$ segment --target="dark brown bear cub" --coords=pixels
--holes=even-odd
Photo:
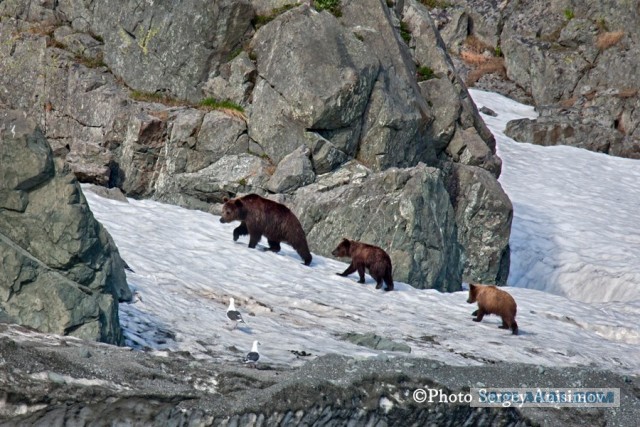
[[[486,285],[470,284],[468,303],[472,303],[477,302],[478,308],[472,315],[478,316],[473,321],[480,322],[485,314],[495,314],[501,316],[502,321],[501,329],[511,329],[514,335],[518,335],[518,326],[515,319],[517,308],[516,302],[510,294],[492,285]]]
[[[394,289],[394,285],[392,277],[392,266],[390,257],[384,250],[379,247],[351,240],[344,238],[342,241],[331,254],[337,257],[351,257],[351,263],[347,269],[342,273],[336,273],[343,277],[357,271],[360,278],[358,283],[365,283],[365,268],[369,270],[369,273],[376,282],[376,289],[380,289],[384,280],[386,287],[385,291],[390,291]]]
[[[304,265],[309,265],[312,260],[303,228],[294,213],[289,210],[286,206],[255,194],[250,194],[239,198],[229,199],[225,197],[220,222],[227,223],[237,220],[242,222],[233,232],[234,242],[242,235],[250,235],[249,248],[255,248],[263,235],[268,239],[269,249],[274,252],[280,251],[280,243],[285,242],[292,246],[304,261]]]

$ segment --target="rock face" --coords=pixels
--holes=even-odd
[[[155,1],[152,7],[141,8],[138,4],[104,1],[94,5],[89,3],[63,0],[56,6],[75,30],[92,32],[104,39],[104,60],[115,74],[121,76],[132,89],[148,92],[164,92],[181,99],[201,100],[201,88],[209,74],[217,69],[240,44],[246,32],[250,30],[254,11],[246,1],[225,0],[213,2],[205,0],[190,0],[177,3],[170,0]]]
[[[54,337],[44,338],[15,326],[0,324],[0,358],[8,369],[0,370],[0,387],[7,398],[0,416],[1,426],[58,425],[100,425],[106,420],[117,425],[200,425],[204,426],[255,425],[495,425],[544,425],[581,426],[587,415],[590,425],[634,425],[640,414],[636,378],[584,368],[540,368],[534,365],[502,363],[478,366],[447,366],[429,359],[403,358],[358,360],[334,355],[320,357],[295,370],[251,369],[233,364],[216,364],[173,353],[160,357],[147,353]],[[620,389],[621,410],[602,410],[585,412],[584,408],[483,408],[474,408],[466,404],[439,403],[439,397],[419,404],[412,397],[416,388],[441,390],[444,395],[469,392],[469,378],[474,378],[474,388],[481,384],[498,384],[511,388],[533,383],[561,389],[577,382],[583,387],[615,387]]]
[[[410,283],[419,288],[433,288],[453,291],[459,288],[461,279],[460,256],[455,216],[439,170],[422,164],[410,169],[392,168],[380,173],[374,173],[354,162],[335,174],[320,177],[317,183],[304,187],[295,193],[294,200],[295,210],[307,234],[311,250],[320,253],[330,253],[344,237],[369,243],[384,248],[392,259],[394,280]]]
[[[339,180],[354,160],[374,174],[401,167],[410,175],[423,175],[421,163],[444,171],[454,162],[486,169],[496,180],[502,165],[495,153],[495,143],[458,76],[444,44],[425,6],[419,2],[341,1],[341,17],[289,0],[155,2],[147,7],[68,1],[35,3],[19,0],[0,3],[0,38],[9,41],[0,45],[0,84],[14,89],[0,92],[0,104],[23,110],[35,119],[51,142],[55,156],[65,160],[80,181],[121,189],[129,197],[149,197],[211,212],[224,197],[251,192],[296,200],[320,181]],[[465,246],[474,239],[466,234],[481,224],[455,223],[469,218],[445,200],[450,200],[442,173],[439,185],[428,188],[440,211],[420,213],[422,231],[399,238],[393,235],[361,235],[381,243],[392,242],[399,280],[410,279],[415,286],[459,290],[462,270],[474,277],[486,275],[471,262],[479,246]],[[500,278],[508,275],[508,247],[502,236],[480,250],[502,260]],[[337,228],[356,239],[371,218],[360,216]],[[415,203],[419,188],[407,194],[414,209],[428,209],[429,203]],[[503,197],[498,185],[485,186],[488,199]],[[324,207],[335,209],[334,218],[350,218],[337,202]],[[370,187],[370,200],[384,199],[384,194]],[[314,250],[328,256],[331,248],[318,244]],[[204,97],[234,102],[216,107],[214,101]],[[502,224],[508,228],[510,214],[503,211]],[[325,226],[310,221],[304,227],[321,229]],[[399,234],[397,226],[378,229]]]
[[[51,148],[34,122],[18,111],[0,110],[0,260],[0,307],[18,323],[44,331],[119,344],[122,338],[118,317],[118,301],[130,300],[131,296],[124,273],[124,265],[110,236],[93,217],[75,178],[60,159],[54,160]]]
[[[465,26],[466,32],[486,46],[485,54],[491,55],[497,50],[503,57],[507,80],[487,78],[478,81],[478,87],[499,92],[535,104],[540,114],[540,119],[518,122],[509,126],[509,135],[520,141],[544,145],[569,145],[623,157],[640,158],[640,120],[636,112],[640,101],[638,90],[640,83],[637,72],[640,55],[640,21],[636,4],[626,3],[612,7],[606,3],[591,0],[569,4],[550,0],[519,2],[506,2],[455,0],[447,10],[431,10],[439,18],[445,33],[460,34],[459,25]],[[448,38],[448,46],[470,48],[460,36]],[[467,21],[460,19],[462,15],[470,17]]]
[[[510,257],[509,240],[513,210],[511,202],[506,194],[488,171],[479,167],[460,164],[452,164],[448,170],[446,180],[456,216],[456,222],[459,228],[457,232],[460,243],[465,249],[463,261],[464,268],[463,277],[470,282],[506,284]]]

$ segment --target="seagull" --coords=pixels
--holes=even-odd
[[[254,340],[253,343],[251,351],[247,354],[243,360],[245,363],[249,363],[253,364],[254,369],[255,368],[260,356],[258,352],[258,344],[261,344],[256,340]]]
[[[235,328],[239,322],[243,323],[247,323],[244,321],[240,312],[236,310],[234,303],[234,298],[230,298],[230,302],[229,306],[227,310],[227,318],[233,322]]]

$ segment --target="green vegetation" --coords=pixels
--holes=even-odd
[[[225,100],[221,101],[217,100],[214,98],[206,98],[199,102],[199,106],[211,109],[221,109],[234,110],[243,113],[244,111],[243,107],[229,100]]]
[[[574,18],[575,16],[575,15],[572,9],[565,9],[564,11],[564,15],[567,20],[570,20]]]
[[[244,186],[248,185],[247,184],[247,180],[244,178],[242,178],[238,180],[238,184]]]
[[[596,24],[599,30],[604,32],[608,32],[609,30],[605,20],[606,19],[602,17],[597,20]]]
[[[410,43],[411,39],[411,33],[410,31],[407,23],[401,20],[400,25],[400,34],[403,40],[408,44]]]
[[[227,62],[231,61],[232,60],[242,53],[243,49],[244,48],[240,47],[236,49],[232,51],[231,51],[228,57]]]
[[[417,69],[418,82],[419,81],[423,81],[431,79],[435,77],[435,73],[434,72],[430,67],[426,66],[422,66]]]
[[[270,22],[278,16],[282,14],[296,6],[297,5],[291,4],[290,5],[286,5],[279,8],[274,9],[267,15],[258,15],[252,20],[253,26],[257,29],[265,25]]]
[[[500,46],[499,45],[495,47],[494,52],[494,56],[497,57],[503,57],[503,53]]]
[[[252,61],[256,61],[257,59],[257,54],[253,51],[249,51],[248,54],[250,60]]]
[[[340,0],[314,0],[314,6],[317,11],[327,10],[335,16],[340,18],[342,15],[341,9]]]
[[[356,38],[361,41],[364,41],[364,37],[361,34],[357,33],[353,33]]]
[[[443,0],[419,0],[422,4],[431,9],[436,8],[444,9],[451,6],[452,5],[448,2]]]

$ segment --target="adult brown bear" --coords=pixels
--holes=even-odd
[[[506,292],[492,285],[486,285],[470,284],[468,303],[478,302],[478,309],[471,314],[477,317],[472,320],[477,322],[481,321],[484,315],[489,314],[495,314],[501,316],[502,320],[501,329],[511,329],[514,335],[518,335],[518,326],[515,320],[517,309],[516,303],[512,296]]]
[[[359,283],[365,283],[365,268],[369,270],[369,273],[376,282],[376,289],[380,289],[384,280],[386,287],[385,291],[390,291],[394,289],[394,285],[392,277],[392,266],[390,257],[384,250],[376,246],[344,238],[331,254],[337,257],[351,257],[351,263],[347,269],[342,273],[336,273],[341,276],[347,276],[357,270],[360,278]]]
[[[280,243],[285,242],[292,246],[304,261],[304,265],[309,265],[313,259],[309,250],[304,231],[297,217],[286,206],[255,194],[250,194],[239,198],[229,199],[225,197],[220,222],[227,223],[237,220],[242,222],[233,232],[233,238],[236,242],[241,235],[250,235],[249,248],[255,248],[263,235],[267,238],[270,250],[274,252],[281,251]]]

